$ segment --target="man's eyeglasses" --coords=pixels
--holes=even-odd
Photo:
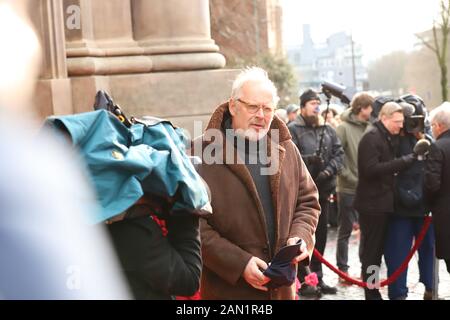
[[[265,105],[261,105],[251,104],[242,100],[238,98],[237,101],[238,101],[244,105],[249,113],[252,114],[256,114],[260,109],[260,107],[263,111],[264,115],[269,115],[273,114],[275,109],[273,106]]]

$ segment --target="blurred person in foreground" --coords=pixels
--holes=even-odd
[[[430,112],[430,121],[433,135],[436,140],[432,145],[426,163],[425,176],[424,181],[425,195],[430,206],[433,216],[436,240],[436,257],[440,259],[444,259],[447,267],[447,270],[450,274],[450,102],[445,102]]]
[[[0,146],[3,151],[0,164],[0,299],[129,299],[129,293],[118,267],[116,259],[104,230],[96,226],[88,226],[89,215],[98,208],[92,193],[88,186],[74,151],[66,148],[46,131],[39,136],[35,136],[39,126],[28,115],[33,114],[30,107],[33,88],[38,72],[40,50],[38,40],[23,12],[19,10],[21,2],[0,0],[0,41],[4,44],[0,53]]]

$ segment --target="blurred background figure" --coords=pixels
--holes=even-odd
[[[276,110],[275,113],[284,123],[288,123],[289,120],[286,109],[280,108]]]
[[[74,160],[78,158],[74,150],[67,149],[47,133],[35,136],[39,128],[32,118],[31,101],[34,85],[39,69],[40,48],[38,40],[25,15],[26,9],[22,2],[0,0],[0,40],[3,45],[0,55],[0,147],[3,151],[0,162],[0,299],[129,299],[129,292],[119,272],[115,256],[102,226],[88,226],[87,217],[98,208],[79,163]]]
[[[326,123],[335,129],[337,128],[337,127],[341,122],[340,115],[338,111],[334,108],[333,107],[329,107],[327,113],[327,110],[322,111],[321,115]]]
[[[338,225],[338,199],[336,191],[336,187],[331,193],[328,199],[328,226],[336,228]],[[330,126],[335,130],[341,122],[340,118],[340,114],[336,108],[330,106],[327,113],[326,109],[321,112],[321,117],[324,123]]]
[[[294,104],[291,104],[287,106],[286,111],[288,119],[288,124],[292,122],[297,118],[298,114],[298,112],[300,108],[298,105]]]
[[[445,102],[430,112],[430,121],[433,135],[436,141],[432,146],[426,164],[424,182],[425,194],[428,204],[430,205],[433,216],[436,239],[436,257],[445,260],[448,272],[450,273],[450,176],[450,102]]]
[[[341,115],[342,122],[337,128],[336,133],[341,142],[345,154],[344,161],[344,169],[338,174],[337,181],[338,203],[339,208],[338,215],[338,240],[336,254],[337,267],[343,272],[348,273],[349,266],[348,261],[348,249],[349,239],[354,228],[358,228],[358,214],[353,205],[354,198],[358,181],[358,145],[369,124],[369,120],[372,110],[373,97],[367,93],[363,92],[354,96],[350,104],[350,108],[344,111]],[[343,278],[340,278],[341,283],[348,284]]]
[[[336,176],[341,170],[343,166],[344,156],[344,152],[335,131],[331,126],[325,125],[320,121],[320,97],[316,91],[309,89],[301,94],[300,99],[301,110],[299,115],[296,120],[288,125],[293,141],[299,150],[302,157],[319,191],[319,200],[321,208],[321,212],[315,234],[316,240],[315,248],[323,255],[326,247],[328,226],[329,199],[336,186]],[[299,293],[302,296],[319,296],[322,294],[336,294],[338,289],[325,283],[323,279],[322,264],[315,256],[311,259],[310,270],[317,273],[319,282],[317,288],[305,284],[300,288]],[[308,271],[299,265],[298,278],[302,284]]]

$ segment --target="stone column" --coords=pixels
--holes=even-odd
[[[40,78],[37,82],[34,102],[41,116],[45,117],[52,114],[68,114],[73,112],[70,81],[67,72],[66,56],[64,32],[64,24],[62,10],[62,0],[40,0],[29,2],[28,8],[30,17],[34,25],[42,47],[42,66]]]
[[[209,20],[209,5],[208,0],[114,0],[105,1],[85,0],[64,0],[64,7],[68,10],[72,8],[80,8],[81,20],[81,28],[72,30],[66,28],[68,71],[70,76],[103,75],[206,69],[216,69],[224,67],[225,63],[224,57],[218,51],[219,49],[211,38]]]
[[[54,24],[58,24],[58,41],[55,37],[55,28],[45,29],[43,33],[50,40],[45,43],[46,49],[53,48],[59,59],[48,59],[54,67],[49,74],[46,67],[42,77],[54,81],[68,77],[70,81],[66,80],[71,90],[70,98],[65,94],[54,98],[60,97],[60,110],[70,110],[75,113],[91,111],[95,95],[98,90],[107,90],[128,115],[151,115],[168,118],[178,124],[192,129],[194,119],[208,119],[215,106],[227,98],[230,90],[230,80],[235,76],[236,71],[220,69],[225,66],[225,58],[218,52],[219,48],[210,37],[209,0],[38,0],[42,3],[50,3],[54,5],[50,15]],[[41,95],[51,100],[47,91],[41,89]],[[71,108],[66,108],[63,103],[71,103]],[[51,113],[62,113],[56,109]],[[45,109],[45,104],[42,104],[41,109]]]
[[[106,1],[90,0],[64,0],[64,6],[67,15],[74,15],[79,14],[81,19],[80,27],[67,27],[65,33],[67,41],[68,72],[70,76],[101,75],[135,73],[142,73],[149,72],[152,67],[151,59],[142,55],[143,51],[133,39],[131,15],[130,0],[110,0]]]
[[[144,54],[151,55],[153,66],[152,71],[186,70],[223,68],[225,64],[224,57],[218,53],[219,49],[211,38],[209,4],[209,0],[192,0],[188,1],[172,0],[132,0],[132,9],[134,38],[144,50]]]

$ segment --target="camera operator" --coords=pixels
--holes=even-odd
[[[336,183],[336,175],[342,169],[344,153],[335,131],[331,126],[323,124],[319,125],[320,100],[319,95],[310,88],[300,96],[300,114],[295,121],[288,125],[293,141],[298,148],[307,167],[317,186],[319,193],[319,200],[321,207],[321,213],[316,232],[316,244],[315,248],[323,255],[327,239],[328,201],[331,192],[335,189]],[[313,257],[310,267],[312,272],[316,272],[319,279],[318,290],[313,287],[303,285],[299,293],[301,295],[337,294],[337,288],[326,285],[323,280],[322,267],[320,261]],[[302,283],[306,272],[304,268],[299,267],[299,279]]]
[[[429,211],[425,206],[423,193],[424,165],[425,161],[415,161],[410,167],[399,172],[395,179],[394,196],[394,214],[390,217],[389,222],[384,254],[387,267],[388,278],[396,271],[407,257],[412,245],[413,239],[417,237],[423,225],[424,217]],[[412,153],[416,145],[424,144],[424,155],[432,139],[424,134],[425,106],[421,98],[413,95],[406,95],[396,101],[403,107],[404,120],[403,127],[398,138],[398,147],[396,156],[401,157]],[[418,263],[420,277],[419,281],[423,283],[425,287],[424,299],[429,301],[432,297],[433,281],[433,266],[434,232],[430,227],[418,251],[419,258]],[[388,290],[389,300],[402,300],[406,298],[408,293],[407,282],[407,268],[394,283],[389,285]],[[421,155],[418,159],[425,160],[425,156]]]
[[[399,133],[403,127],[404,118],[403,109],[400,105],[394,102],[389,102],[384,104],[379,113],[379,118],[361,139],[358,148],[358,171],[359,175],[354,204],[355,209],[359,212],[361,236],[359,253],[362,266],[362,277],[365,282],[372,276],[374,271],[373,266],[380,266],[386,237],[389,218],[394,213],[394,184],[395,176],[401,171],[411,166],[416,159],[416,155],[411,153],[396,159],[396,151]],[[378,287],[372,285],[365,289],[365,300],[382,300]]]

